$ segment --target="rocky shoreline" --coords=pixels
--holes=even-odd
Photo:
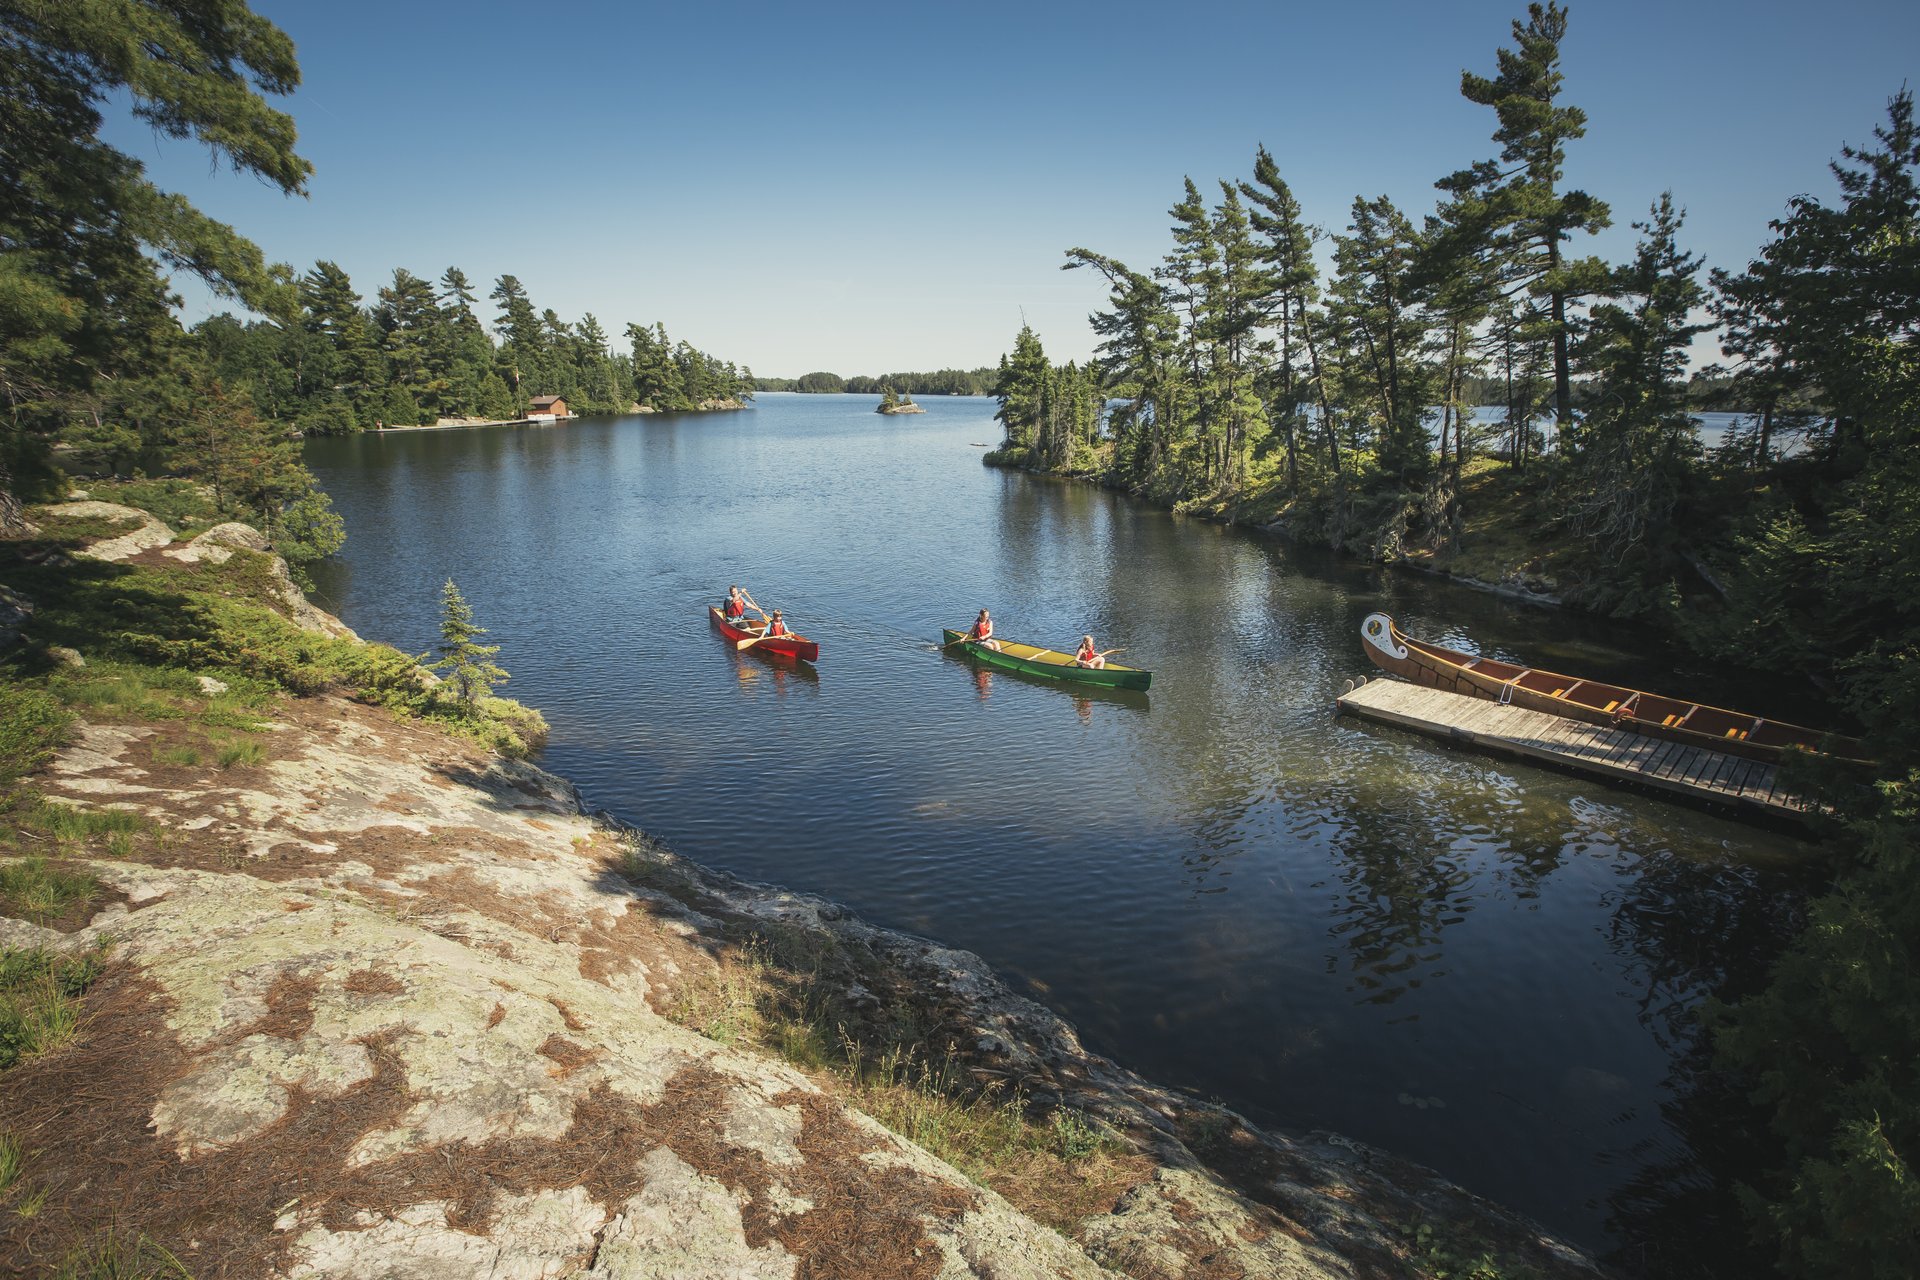
[[[119,1225],[166,1243],[192,1275],[604,1277],[1391,1277],[1451,1274],[1478,1256],[1540,1278],[1599,1275],[1581,1252],[1422,1168],[1332,1134],[1267,1134],[1230,1111],[1152,1084],[1082,1046],[1071,1025],[1006,987],[979,957],[863,922],[831,902],[729,877],[684,860],[610,813],[591,814],[567,781],[334,690],[278,699],[259,715],[260,759],[230,767],[192,758],[192,697],[171,718],[89,713],[29,787],[49,806],[131,815],[141,826],[122,848],[64,849],[59,865],[102,886],[92,904],[58,920],[0,919],[0,947],[108,956],[77,1040],[9,1069],[0,1092],[0,1133],[18,1136],[39,1211],[0,1216],[0,1270],[29,1268],[93,1229],[100,1204],[119,1205]],[[895,1103],[932,1102],[938,1089],[1043,1136],[960,1172],[938,1133]],[[145,524],[109,553],[152,567],[204,568],[208,550],[261,556],[235,525],[179,548]],[[352,633],[264,576],[287,624],[342,640]],[[880,1043],[905,1049],[904,1092],[873,1088]]]

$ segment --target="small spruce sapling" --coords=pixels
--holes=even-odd
[[[443,639],[440,649],[443,658],[430,666],[430,670],[445,672],[447,682],[452,685],[461,709],[468,714],[477,712],[481,700],[490,694],[493,686],[509,679],[508,673],[490,660],[500,647],[477,644],[474,638],[487,632],[474,623],[472,610],[450,577],[443,587],[441,631]]]

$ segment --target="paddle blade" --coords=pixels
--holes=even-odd
[[[750,638],[736,642],[736,651],[742,651],[760,642],[765,637],[750,637]]]

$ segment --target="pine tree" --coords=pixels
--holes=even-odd
[[[472,610],[450,577],[442,590],[441,658],[428,669],[446,673],[444,680],[453,687],[458,708],[468,714],[477,713],[482,699],[490,694],[493,687],[508,680],[508,674],[491,661],[501,646],[478,644],[474,638],[487,632],[475,624]]]
[[[1115,474],[1131,488],[1138,490],[1161,486],[1185,410],[1177,362],[1179,323],[1161,283],[1115,259],[1080,248],[1068,250],[1063,270],[1091,267],[1108,280],[1110,309],[1091,315],[1090,322],[1100,341],[1103,388],[1128,401],[1112,414]],[[1002,379],[1008,368],[1003,358]]]
[[[1319,397],[1323,418],[1331,425],[1332,417],[1321,380],[1309,373],[1316,360],[1307,354],[1315,348],[1311,309],[1317,300],[1319,272],[1311,251],[1318,232],[1303,222],[1299,205],[1264,145],[1256,155],[1254,183],[1239,183],[1241,193],[1250,201],[1249,220],[1259,246],[1257,258],[1264,272],[1258,282],[1258,301],[1265,325],[1276,333],[1278,360],[1268,369],[1263,388],[1270,420],[1279,427],[1285,446],[1288,490],[1299,488],[1298,439],[1306,417],[1309,385],[1323,392]],[[1337,471],[1337,444],[1333,460]]]
[[[238,298],[266,314],[288,318],[294,307],[285,275],[266,266],[258,247],[151,182],[139,162],[102,139],[104,103],[120,104],[157,136],[197,139],[221,159],[291,195],[302,192],[312,167],[294,152],[294,124],[262,95],[286,95],[300,83],[293,47],[285,34],[235,0],[215,5],[178,0],[9,4],[0,7],[0,247],[0,382],[9,412],[0,417],[0,531],[17,528],[22,518],[13,480],[16,466],[43,467],[45,440],[62,426],[93,411],[88,398],[164,363],[163,348],[179,336],[157,263],[192,272],[222,296]]]
[[[1004,448],[1023,451],[1033,448],[1037,441],[1050,367],[1039,339],[1029,326],[1024,325],[1017,336],[1011,360],[1003,363],[1002,373],[993,393],[999,405],[994,418],[1003,424]]]
[[[320,359],[315,362],[314,376],[321,396],[347,413],[347,420],[331,427],[335,430],[369,426],[384,415],[386,364],[375,341],[373,328],[347,273],[333,262],[321,261],[299,281],[299,295],[305,311],[305,328],[319,339]]]
[[[1652,208],[1649,221],[1634,224],[1644,234],[1632,263],[1615,272],[1609,301],[1596,305],[1580,355],[1594,378],[1594,400],[1577,434],[1568,442],[1575,450],[1576,483],[1569,497],[1568,519],[1575,530],[1619,559],[1644,549],[1653,555],[1652,573],[1660,574],[1661,537],[1677,503],[1686,471],[1700,448],[1686,397],[1687,365],[1692,338],[1709,327],[1690,318],[1707,298],[1697,278],[1700,260],[1679,250],[1677,241],[1682,219],[1668,192]]]
[[[1567,143],[1585,135],[1586,113],[1557,103],[1562,84],[1559,49],[1567,29],[1567,10],[1550,2],[1529,4],[1527,23],[1513,22],[1515,48],[1497,51],[1498,75],[1490,79],[1463,70],[1460,91],[1470,101],[1495,108],[1500,123],[1492,138],[1503,146],[1499,157],[1454,174],[1437,184],[1458,201],[1460,221],[1475,223],[1501,255],[1508,284],[1526,287],[1546,303],[1548,337],[1552,343],[1555,416],[1562,430],[1573,422],[1570,350],[1572,323],[1568,305],[1603,284],[1606,268],[1597,258],[1568,260],[1564,245],[1576,232],[1596,233],[1610,224],[1608,205],[1579,190],[1559,191]]]
[[[1386,196],[1371,201],[1355,198],[1349,236],[1335,236],[1337,276],[1332,286],[1334,320],[1351,349],[1352,390],[1367,397],[1377,414],[1376,447],[1382,469],[1407,481],[1423,477],[1432,461],[1423,417],[1429,380],[1418,358],[1429,325],[1416,303],[1413,270],[1419,244],[1412,225]]]
[[[1225,488],[1237,488],[1244,476],[1248,455],[1263,448],[1270,426],[1256,388],[1255,331],[1263,318],[1262,303],[1267,291],[1266,276],[1260,265],[1260,247],[1253,238],[1248,214],[1235,185],[1222,181],[1223,200],[1214,213],[1214,238],[1219,254],[1218,286],[1208,306],[1208,334],[1215,352],[1212,368],[1219,429],[1219,478]]]
[[[524,412],[529,396],[537,393],[529,388],[530,381],[537,380],[544,364],[540,321],[525,290],[514,275],[501,275],[490,297],[500,308],[495,327],[503,338],[496,355],[497,367],[512,394],[512,413],[518,415]]]
[[[389,405],[395,405],[394,391],[403,392],[416,416],[406,421],[430,421],[442,412],[452,359],[452,334],[443,327],[443,317],[430,283],[401,267],[395,271],[392,286],[380,289],[373,319],[388,363]],[[387,421],[402,420],[390,409]]]

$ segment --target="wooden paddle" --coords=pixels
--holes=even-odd
[[[743,600],[758,613],[765,622],[768,618],[767,612],[751,597],[751,594],[743,589],[741,593]]]
[[[742,651],[756,644],[772,639],[794,639],[793,633],[789,632],[780,636],[772,636],[764,633],[741,641],[736,642],[736,651]]]

